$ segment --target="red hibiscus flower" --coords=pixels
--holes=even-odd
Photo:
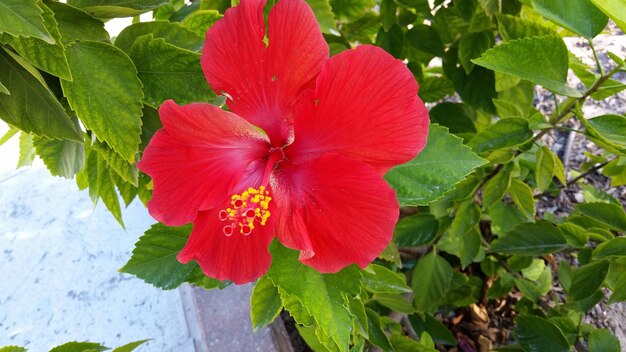
[[[270,11],[267,34],[263,17],[264,0],[242,0],[240,5],[226,11],[225,16],[208,30],[201,61],[208,82],[217,93],[226,95],[230,113],[210,104],[199,103],[181,106],[167,100],[158,110],[164,127],[156,133],[145,150],[139,168],[154,180],[153,199],[147,204],[151,216],[168,225],[175,226],[193,222],[194,226],[188,242],[177,258],[182,262],[197,261],[207,276],[240,284],[254,280],[266,272],[271,262],[268,246],[275,236],[285,246],[301,251],[300,261],[322,272],[335,272],[353,263],[365,268],[389,244],[400,211],[394,192],[382,177],[390,168],[413,158],[425,145],[429,120],[426,108],[417,95],[418,85],[405,65],[377,47],[364,45],[329,58],[329,51],[311,9],[304,0],[280,0]]]

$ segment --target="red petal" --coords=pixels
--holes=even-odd
[[[272,10],[269,17],[269,43],[267,50],[263,41],[265,31],[262,14],[265,0],[242,0],[239,6],[226,11],[224,18],[211,27],[207,33],[201,61],[203,69],[209,83],[218,94],[225,92],[233,99],[227,102],[230,109],[265,131],[276,146],[282,146],[287,142],[290,136],[289,122],[292,109],[302,91],[312,86],[328,54],[328,49],[311,9],[304,0],[281,0]]]
[[[220,280],[230,280],[237,284],[241,284],[253,281],[263,275],[270,266],[271,258],[268,247],[272,239],[274,226],[270,216],[268,223],[264,226],[257,226],[250,235],[246,236],[236,233],[230,236],[225,236],[222,231],[224,223],[220,221],[218,215],[220,210],[227,207],[231,203],[224,203],[221,207],[207,211],[200,212],[194,224],[194,228],[186,245],[178,255],[178,260],[185,264],[191,260],[196,260],[202,269],[205,275]]]
[[[309,101],[295,122],[295,141],[290,154],[294,158],[314,158],[326,152],[338,152],[351,158],[367,162],[381,173],[398,164],[411,160],[425,146],[429,121],[427,109],[417,95],[418,87],[412,74],[401,61],[396,59],[378,47],[364,45],[352,50],[345,51],[333,57],[326,62],[318,78],[313,102]]]
[[[239,116],[222,110],[210,104],[194,104],[183,106],[178,106],[170,100],[161,105],[159,112],[164,128],[156,133],[145,150],[142,159],[138,164],[139,169],[152,177],[154,185],[152,201],[148,202],[149,213],[157,220],[171,226],[183,225],[194,220],[197,212],[215,207],[231,196],[233,187],[237,184],[253,161],[262,159],[268,153],[268,141],[260,131]]]
[[[335,272],[353,263],[364,268],[382,252],[392,238],[393,231],[399,215],[399,208],[394,192],[375,170],[370,165],[335,154],[328,154],[318,159],[308,161],[302,164],[285,166],[275,170],[272,186],[277,200],[288,194],[293,207],[301,212],[308,233],[299,235],[309,235],[313,253],[303,253],[300,258],[302,262],[322,272]],[[284,228],[277,227],[277,234],[282,243],[284,237]]]

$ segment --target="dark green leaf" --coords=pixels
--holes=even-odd
[[[463,34],[460,39],[458,55],[459,57],[459,61],[468,74],[472,71],[474,64],[471,60],[479,57],[487,50],[494,45],[494,39],[491,31],[484,31],[480,32],[472,32]]]
[[[397,21],[397,17],[396,15],[397,9],[397,4],[392,0],[382,0],[380,7],[380,15],[384,30],[389,30],[393,24],[394,25]]]
[[[546,320],[536,316],[527,315],[517,317],[516,321],[517,325],[513,333],[514,337],[527,352],[543,352],[547,351],[554,352],[569,352],[570,350],[567,340],[559,328]]]
[[[608,18],[592,4],[591,0],[532,0],[533,7],[538,13],[554,22],[587,38],[593,38],[601,32],[607,24]]]
[[[576,210],[581,213],[603,223],[616,230],[621,231],[626,231],[626,215],[623,208],[620,206],[613,204],[600,202],[596,203],[591,203],[579,204],[576,206]]]
[[[7,33],[14,36],[35,37],[43,40],[51,44],[55,44],[55,40],[46,28],[42,14],[42,10],[39,6],[40,0],[3,0],[0,3],[0,33]]]
[[[475,64],[483,66],[492,70],[520,77],[542,86],[559,94],[575,97],[580,96],[579,92],[567,85],[568,55],[567,49],[561,38],[554,36],[524,38],[505,42],[486,51],[480,58],[472,60]]]
[[[571,287],[569,291],[570,296],[575,300],[581,300],[590,296],[596,292],[602,285],[609,269],[609,262],[605,260],[594,262],[584,265],[574,272],[572,279]]]
[[[453,275],[453,269],[447,261],[432,251],[431,253],[423,257],[416,265],[414,269],[412,282],[414,294],[414,304],[419,311],[426,312],[433,312],[449,288]]]
[[[128,161],[133,162],[138,149],[141,131],[142,97],[141,83],[137,77],[137,72],[131,60],[120,50],[108,43],[84,41],[73,44],[68,48],[68,57],[72,71],[73,81],[61,80],[61,85],[70,105],[87,128],[95,133],[99,140],[105,141]]]
[[[399,201],[403,205],[426,205],[441,197],[476,168],[484,164],[484,160],[476,155],[463,145],[461,139],[447,132],[446,128],[435,125],[430,125],[428,144],[417,157],[407,163],[395,167],[386,174],[385,178],[396,191]]]
[[[437,56],[443,56],[444,52],[443,44],[437,31],[433,27],[421,24],[415,26],[406,33],[406,39],[408,43],[418,50]]]
[[[108,350],[109,348],[102,345],[98,343],[84,342],[69,342],[62,345],[55,347],[48,352],[96,352]]]
[[[589,334],[588,344],[590,352],[621,352],[620,341],[607,329],[596,329]]]
[[[282,309],[283,305],[278,290],[267,276],[262,276],[256,283],[252,293],[250,302],[251,310],[251,319],[254,330],[264,327],[274,321]]]
[[[203,42],[203,37],[177,23],[173,23],[165,21],[156,21],[152,22],[142,22],[133,24],[122,30],[115,40],[115,46],[129,54],[134,43],[139,37],[150,34],[155,38],[162,38],[168,43],[186,49],[193,51],[198,51],[202,48]]]
[[[479,110],[489,113],[495,113],[495,108],[492,101],[497,95],[495,88],[495,75],[493,71],[477,66],[476,65],[468,76],[462,67],[456,68],[453,77],[453,81],[454,87],[465,103]]]
[[[401,28],[395,23],[389,30],[385,30],[382,26],[377,34],[376,41],[376,45],[381,47],[391,54],[395,57],[401,59],[403,50],[404,42],[404,34]]]
[[[432,123],[436,123],[442,126],[449,128],[449,131],[463,138],[472,136],[477,132],[474,123],[475,115],[474,110],[464,104],[446,102],[442,102],[433,107],[429,112],[429,114]]]
[[[451,81],[444,77],[427,77],[420,82],[420,86],[419,95],[424,102],[434,102],[440,100],[446,96],[454,94],[454,87]]]
[[[44,2],[54,13],[54,17],[57,22],[63,44],[68,44],[80,40],[85,40],[102,41],[106,42],[110,40],[108,32],[105,30],[103,22],[94,18],[84,11],[63,3],[50,0],[44,0]]]
[[[395,242],[402,247],[409,247],[420,246],[429,243],[436,237],[438,229],[438,221],[432,214],[418,214],[417,215],[405,217],[400,220],[396,226],[394,233]]]
[[[510,231],[505,234],[499,239],[492,243],[491,251],[496,253],[526,255],[530,256],[541,255],[558,251],[567,247],[567,243],[564,236],[559,229],[552,224],[546,221],[538,221],[535,223],[523,223],[515,227]]]
[[[168,0],[68,0],[68,4],[83,9],[94,16],[101,18],[128,17],[135,16],[154,9],[159,6],[168,2]]]
[[[182,284],[197,265],[192,264],[181,264],[176,258],[177,254],[184,246],[192,229],[189,225],[181,227],[168,227],[162,224],[157,223],[150,228],[139,240],[136,244],[130,259],[119,271],[132,274],[148,283],[165,290],[176,288]]]
[[[420,335],[425,331],[431,336],[435,343],[451,346],[456,346],[457,342],[453,334],[449,331],[447,327],[438,320],[428,314],[413,314],[409,316],[409,322],[417,334]]]
[[[393,351],[393,347],[391,345],[387,336],[383,330],[381,326],[380,317],[376,312],[369,308],[366,308],[366,312],[368,320],[368,324],[369,336],[368,341],[377,346],[381,348],[385,351]]]
[[[365,286],[369,291],[376,293],[402,293],[411,292],[410,288],[406,284],[406,280],[403,275],[394,272],[383,266],[375,264],[370,264],[363,272],[363,278]]]
[[[609,301],[610,304],[619,302],[626,301],[626,272],[624,272],[619,278],[615,284],[613,289],[613,293],[610,298]]]
[[[499,120],[494,124],[479,132],[467,145],[471,147],[478,153],[517,146],[525,143],[532,138],[532,131],[529,129],[527,120],[522,118],[507,118]]]
[[[40,80],[32,75],[22,65],[30,66],[32,70],[37,71],[25,62],[19,63],[5,51],[0,49],[0,79],[12,95],[0,95],[0,118],[21,130],[54,139],[69,139],[82,142],[82,137],[61,105],[47,88],[43,86]]]

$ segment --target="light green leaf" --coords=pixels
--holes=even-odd
[[[9,140],[16,134],[20,131],[20,130],[14,127],[10,126],[7,132],[2,136],[0,138],[0,146],[1,146]]]
[[[545,265],[536,280],[531,280],[524,278],[515,278],[515,283],[525,297],[534,301],[545,295],[549,292],[552,287],[552,273],[550,267]]]
[[[102,345],[98,343],[86,342],[69,342],[62,345],[55,347],[48,352],[96,352],[105,351],[109,349],[109,348]]]
[[[209,28],[217,21],[223,17],[217,10],[198,10],[193,12],[182,20],[181,24],[182,26],[189,29],[193,31],[199,35],[204,36]]]
[[[453,270],[449,263],[434,252],[432,252],[420,259],[414,268],[412,284],[414,295],[414,304],[419,311],[428,313],[434,311],[448,290],[453,276]]]
[[[148,341],[150,341],[150,339],[146,339],[144,340],[134,341],[114,349],[112,352],[131,352],[144,343]]]
[[[53,13],[45,4],[38,4],[43,11],[42,15],[45,21],[45,27],[52,36],[55,41],[51,42],[35,37],[31,37],[25,38],[12,36],[8,34],[0,34],[0,42],[8,44],[29,62],[38,68],[51,74],[67,80],[71,80],[71,76],[64,48],[61,44],[61,36]]]
[[[116,38],[114,44],[125,52],[130,53],[134,43],[139,37],[150,34],[155,38],[162,38],[168,43],[184,49],[187,49],[195,52],[200,51],[203,45],[203,37],[179,24],[166,21],[155,21],[151,22],[142,22],[133,24],[125,28]]]
[[[120,50],[109,44],[98,42],[83,41],[72,44],[68,49],[68,59],[72,70],[73,82],[61,80],[63,91],[71,106],[87,129],[92,130],[96,135],[98,139],[104,141],[130,162],[134,162],[140,141],[141,127],[142,103],[143,93],[141,89],[141,83],[137,77],[137,72],[131,60]]]
[[[458,55],[459,61],[465,70],[465,72],[469,74],[475,65],[471,60],[479,57],[487,50],[494,45],[494,39],[492,31],[487,31],[470,33],[466,33],[461,36],[459,43],[459,48]]]
[[[616,23],[622,30],[622,31],[626,31],[626,0],[591,0],[596,6]]]
[[[329,0],[305,0],[309,5],[313,11],[322,32],[325,33],[335,35],[340,35],[340,34],[335,24],[334,16],[331,5]]]
[[[0,79],[12,95],[0,95],[0,118],[21,130],[54,139],[69,139],[82,142],[82,135],[76,130],[74,125],[62,106],[46,87],[26,69],[22,65],[26,65],[35,71],[37,70],[24,61],[19,63],[4,50],[0,50]]]
[[[35,150],[33,144],[33,135],[23,132],[19,136],[19,155],[17,167],[18,168],[32,165],[35,155]]]
[[[296,296],[312,316],[320,327],[337,345],[341,351],[347,351],[353,324],[351,316],[346,306],[345,295],[357,296],[360,292],[362,279],[360,271],[354,266],[347,267],[335,274],[321,274],[314,269],[299,262],[298,257],[298,252],[286,248],[275,241],[270,247],[273,259],[272,264],[268,272],[268,276],[276,286],[291,295]]]
[[[179,227],[168,227],[162,224],[158,223],[148,229],[135,245],[131,258],[119,271],[132,274],[148,283],[165,290],[177,288],[185,281],[197,265],[193,264],[181,264],[176,258],[179,251],[184,247],[192,228],[190,225]]]
[[[499,171],[496,175],[487,182],[483,190],[483,208],[485,209],[489,207],[496,202],[503,198],[509,188],[511,184],[511,174],[508,170],[504,169]]]
[[[55,40],[46,28],[42,15],[43,11],[39,6],[40,0],[2,0],[0,3],[0,33],[7,33],[14,36],[33,37],[39,38],[51,44],[55,44]]]
[[[332,8],[332,12],[335,14],[336,18],[342,21],[347,22],[351,22],[362,17],[368,10],[374,8],[375,4],[373,0],[330,0],[330,4]]]
[[[593,38],[601,32],[607,24],[608,18],[599,10],[594,6],[590,0],[532,0],[532,6],[538,13],[554,22],[587,38]]]
[[[150,11],[168,2],[168,0],[68,0],[68,4],[82,9],[96,17],[101,18],[130,17],[138,15],[142,13]]]
[[[27,350],[26,348],[17,346],[3,346],[5,347],[0,347],[0,352],[26,352]]]
[[[626,117],[618,115],[603,115],[588,120],[589,125],[607,141],[612,144],[626,148]]]
[[[626,215],[623,208],[617,205],[601,202],[591,203],[579,204],[576,206],[576,210],[581,213],[603,223],[616,230],[621,231],[626,231]]]
[[[200,54],[185,50],[168,43],[162,38],[153,38],[150,34],[136,39],[129,55],[137,67],[138,75],[144,86],[144,102],[154,107],[160,106],[162,102],[171,98],[179,104],[187,104],[193,102],[205,102],[215,97],[213,90],[208,86],[200,64]]]
[[[431,348],[426,347],[419,342],[408,337],[403,335],[393,334],[392,335],[390,340],[395,352],[437,352],[438,350]]]
[[[87,164],[89,168],[90,177],[89,179],[90,195],[93,191],[93,199],[97,200],[98,196],[102,201],[121,226],[125,228],[122,217],[118,196],[116,192],[112,177],[113,170],[110,170],[105,160],[99,156],[97,152],[93,151],[89,154]],[[90,161],[90,159],[95,161]]]
[[[268,276],[262,276],[256,283],[253,289],[250,301],[251,311],[251,319],[254,330],[264,327],[274,321],[282,309],[283,305],[278,290],[271,281]]]
[[[106,42],[110,40],[109,35],[105,28],[103,22],[94,18],[82,10],[60,2],[49,0],[44,0],[44,4],[50,8],[54,13],[54,17],[57,21],[62,43],[66,45],[76,41],[82,41],[89,40]]]
[[[545,191],[550,185],[555,172],[555,165],[554,156],[549,148],[543,145],[538,151],[536,155],[536,162],[535,177],[538,189],[541,192]]]
[[[67,178],[71,178],[83,168],[85,164],[85,150],[84,143],[68,140],[53,140],[43,137],[33,137],[33,143],[37,154],[42,160],[52,175],[59,176]]]
[[[421,246],[430,242],[436,237],[438,229],[438,220],[431,214],[424,213],[402,218],[395,227],[394,234],[394,239],[398,246],[407,247]]]
[[[456,236],[451,233],[446,233],[439,242],[440,248],[445,251],[459,257],[463,269],[473,262],[479,253],[481,241],[481,234],[477,227],[473,227],[460,235]]]
[[[348,298],[348,305],[350,312],[355,318],[355,324],[356,332],[365,338],[369,338],[369,334],[368,321],[363,301],[360,297]]]
[[[537,22],[526,20],[520,17],[498,13],[496,17],[498,21],[498,27],[501,35],[504,41],[513,40],[528,37],[552,35],[558,35],[552,29]]]
[[[404,293],[412,291],[406,284],[406,279],[402,275],[392,271],[389,269],[383,266],[375,264],[370,264],[362,273],[365,286],[369,291],[376,293]]]
[[[376,301],[382,305],[392,310],[404,313],[414,313],[416,310],[409,301],[408,302],[407,297],[400,294],[377,293],[373,295],[372,299]]]
[[[511,197],[516,206],[522,210],[529,219],[533,219],[535,212],[535,203],[532,190],[527,184],[517,178],[512,179],[511,185],[508,190]]]
[[[547,351],[554,352],[570,352],[569,344],[562,332],[558,327],[544,319],[536,316],[526,315],[516,317],[516,327],[513,334],[520,345],[528,352],[543,352]]]
[[[97,150],[100,155],[106,162],[124,181],[129,183],[136,187],[138,186],[138,170],[135,165],[131,164],[127,161],[119,154],[104,143],[96,141],[93,146],[93,150]]]
[[[559,94],[575,97],[581,96],[579,92],[567,85],[568,55],[567,49],[561,38],[554,36],[543,36],[541,37],[532,37],[513,40],[503,43],[488,50],[479,58],[472,60],[475,64],[480,65],[492,70],[516,76],[542,86]]]
[[[461,181],[476,168],[487,162],[479,157],[463,144],[461,139],[449,133],[446,128],[436,125],[430,125],[427,145],[415,159],[404,164],[395,167],[386,174],[385,178],[396,191],[399,202],[403,205],[426,205],[440,198],[447,192],[453,189],[455,184]]]
[[[607,329],[596,329],[589,334],[588,343],[590,352],[621,352],[620,342],[617,338],[613,333]]]
[[[494,124],[479,132],[468,144],[475,152],[479,153],[517,146],[528,142],[532,137],[532,131],[529,129],[527,120],[522,118],[506,118],[499,120]]]
[[[575,300],[581,300],[594,294],[602,285],[609,269],[609,262],[605,259],[600,261],[594,262],[584,265],[574,272],[570,289],[568,294]]]
[[[555,226],[549,222],[545,221],[538,221],[535,223],[523,223],[516,226],[510,231],[506,233],[500,238],[492,243],[491,252],[506,254],[514,254],[532,256],[537,255],[541,255],[558,251],[568,247],[567,242],[561,231]]]

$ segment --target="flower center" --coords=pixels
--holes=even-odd
[[[269,204],[272,199],[269,195],[269,191],[263,185],[258,188],[249,188],[241,194],[236,194],[231,197],[231,207],[221,210],[218,214],[220,220],[227,223],[223,228],[224,235],[229,236],[233,235],[236,231],[245,236],[250,235],[256,226],[264,226],[270,216]]]

